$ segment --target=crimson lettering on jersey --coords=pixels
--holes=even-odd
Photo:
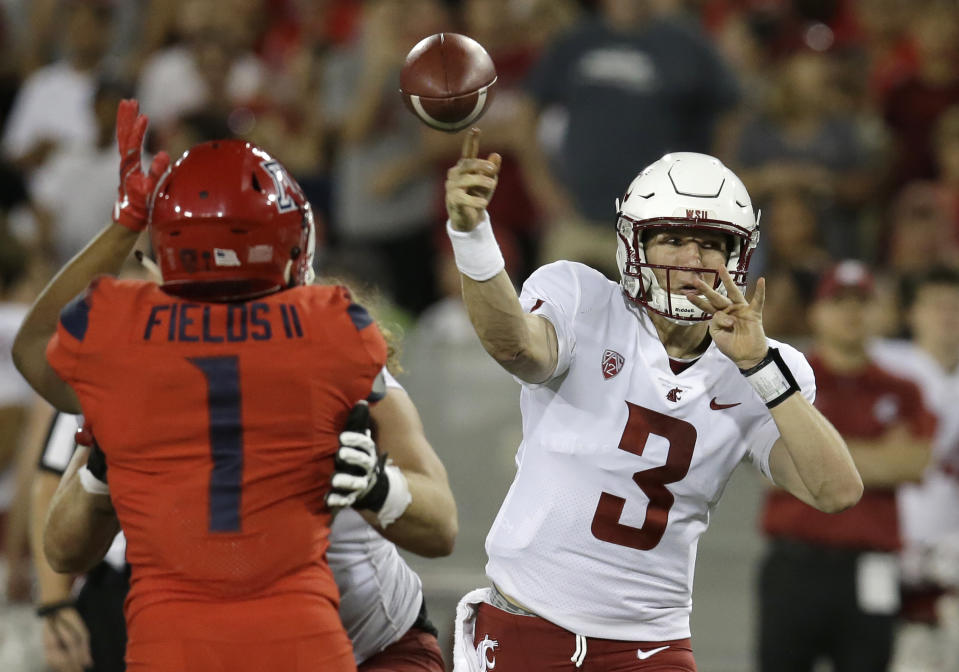
[[[303,322],[295,305],[286,303],[272,304],[261,302],[232,304],[163,303],[152,306],[143,330],[143,340],[152,343],[191,342],[214,343],[242,343],[248,341],[267,341],[275,338],[291,340],[304,338]]]

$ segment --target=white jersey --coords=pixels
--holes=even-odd
[[[327,557],[341,596],[339,608],[341,619],[353,644],[355,658],[358,665],[403,636],[416,621],[423,599],[421,580],[400,555],[395,544],[385,539],[353,509],[343,509],[336,515],[331,529],[330,544]],[[386,387],[403,390],[403,386],[384,368]]]
[[[937,417],[937,430],[934,438],[932,458],[921,483],[902,484],[897,491],[902,535],[906,546],[932,545],[950,534],[959,534],[959,479],[943,470],[944,465],[951,465],[953,469],[959,469],[959,415],[955,410],[955,401],[959,396],[959,371],[948,373],[929,355],[910,341],[876,341],[872,346],[871,354],[880,365],[893,373],[916,383],[922,393],[924,403]]]
[[[769,477],[768,455],[779,434],[767,408],[729,359],[711,344],[700,360],[678,375],[672,372],[666,351],[646,313],[626,298],[619,286],[581,263],[557,262],[539,269],[525,284],[520,298],[524,309],[549,319],[557,333],[559,360],[552,379],[541,385],[524,384],[521,394],[523,437],[517,456],[518,472],[487,538],[488,576],[499,589],[542,617],[582,636],[634,641],[664,641],[688,637],[696,546],[733,470],[746,458]],[[789,346],[770,341],[780,352],[808,399],[815,397],[814,374],[802,355]]]
[[[22,304],[2,303],[0,307],[0,406],[27,406],[31,404],[34,398],[32,390],[29,385],[14,366],[11,351],[16,334],[30,306]]]
[[[395,545],[384,538],[353,509],[344,509],[337,514],[332,525],[327,557],[341,596],[339,608],[341,619],[352,641],[357,665],[404,636],[417,619],[423,598],[421,580],[400,555]],[[69,463],[75,448],[74,440],[79,416],[60,414],[53,427],[40,464],[41,468],[62,474]],[[105,559],[117,568],[124,566],[125,542],[122,533],[118,535]],[[386,370],[385,375],[387,386],[403,390],[402,386]]]

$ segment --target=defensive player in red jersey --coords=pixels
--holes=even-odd
[[[111,224],[59,273],[34,303],[14,344],[14,361],[36,390],[61,411],[84,414],[107,458],[111,504],[127,537],[132,586],[125,608],[128,632],[127,669],[131,672],[355,670],[351,647],[337,614],[337,591],[325,557],[331,514],[323,499],[329,488],[340,431],[354,403],[381,394],[376,383],[386,360],[386,345],[371,318],[341,287],[310,286],[315,230],[310,204],[280,163],[259,148],[239,140],[197,144],[168,169],[169,157],[159,153],[146,174],[141,171],[141,146],[147,123],[134,100],[122,102],[118,113],[117,132],[121,157],[119,197]],[[164,284],[119,280],[100,274],[116,272],[148,224]],[[47,547],[48,558],[55,569],[68,570],[76,549]],[[98,486],[81,468],[81,477],[93,490]]]

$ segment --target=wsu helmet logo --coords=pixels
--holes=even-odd
[[[602,372],[605,379],[610,379],[618,374],[622,369],[624,362],[624,357],[614,350],[606,349],[603,354],[602,361]]]

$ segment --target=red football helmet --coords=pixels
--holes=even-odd
[[[315,245],[315,224],[311,207],[300,187],[279,162],[257,146],[241,140],[219,140],[199,144],[187,151],[159,181],[151,208],[149,224],[152,245],[163,277],[163,289],[173,294],[201,300],[222,301],[247,299],[291,286],[309,284],[313,278],[312,264]]]

